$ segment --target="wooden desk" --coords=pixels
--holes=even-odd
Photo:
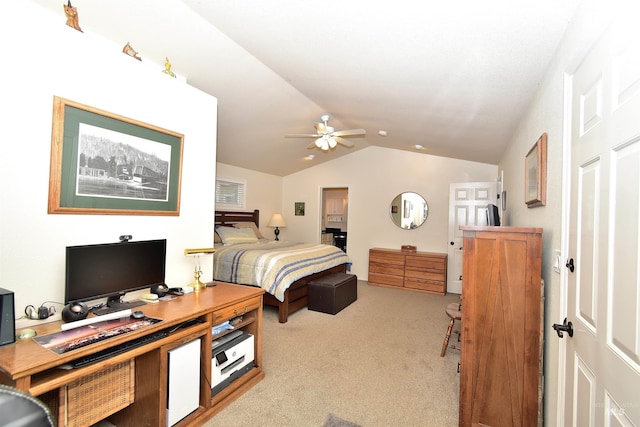
[[[132,403],[108,417],[114,424],[120,426],[166,426],[166,418],[168,351],[195,339],[201,339],[200,407],[177,424],[179,427],[200,425],[262,379],[264,375],[262,368],[262,296],[264,292],[261,288],[221,283],[196,293],[190,293],[172,300],[151,304],[138,308],[150,317],[162,319],[162,321],[143,329],[118,336],[60,355],[46,349],[31,339],[0,347],[0,382],[29,392],[45,401],[57,417],[59,426],[74,425],[75,421],[68,417],[69,406],[69,386],[114,368],[131,369]],[[244,319],[236,327],[254,336],[254,368],[236,380],[212,398],[211,393],[211,327],[241,315]],[[182,323],[196,318],[203,322],[180,329],[166,337],[100,362],[77,369],[65,370],[58,367],[73,360]],[[34,328],[39,336],[60,331],[61,322],[52,322]]]

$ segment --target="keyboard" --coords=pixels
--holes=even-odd
[[[124,353],[133,349],[153,342],[166,337],[170,334],[171,330],[162,330],[152,334],[146,335],[137,339],[126,342],[92,354],[82,357],[71,362],[64,367],[66,368],[78,368],[110,358],[116,355]]]

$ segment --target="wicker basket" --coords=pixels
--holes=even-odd
[[[66,415],[66,426],[85,426],[93,424],[126,407],[132,403],[135,397],[134,390],[134,359],[107,368],[103,370],[87,376],[67,385],[61,392],[66,394]]]
[[[51,410],[50,412],[54,420],[56,426],[63,425],[59,422],[60,400],[60,389],[56,389],[43,394],[36,397]]]

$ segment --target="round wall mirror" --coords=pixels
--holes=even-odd
[[[395,197],[391,203],[390,208],[390,216],[395,225],[404,229],[414,229],[419,227],[426,221],[428,214],[428,206],[426,200],[419,194],[411,192],[404,192]]]

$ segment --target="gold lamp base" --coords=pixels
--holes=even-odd
[[[204,283],[200,281],[201,274],[202,272],[198,270],[199,271],[194,271],[194,281],[188,285],[194,288],[194,292],[198,292],[206,287]]]
[[[198,248],[196,249],[185,249],[184,252],[185,256],[193,256],[194,260],[194,281],[190,285],[194,290],[194,292],[198,292],[206,287],[204,283],[200,281],[200,279],[202,272],[199,259],[200,255],[211,254],[215,252],[215,248]]]

